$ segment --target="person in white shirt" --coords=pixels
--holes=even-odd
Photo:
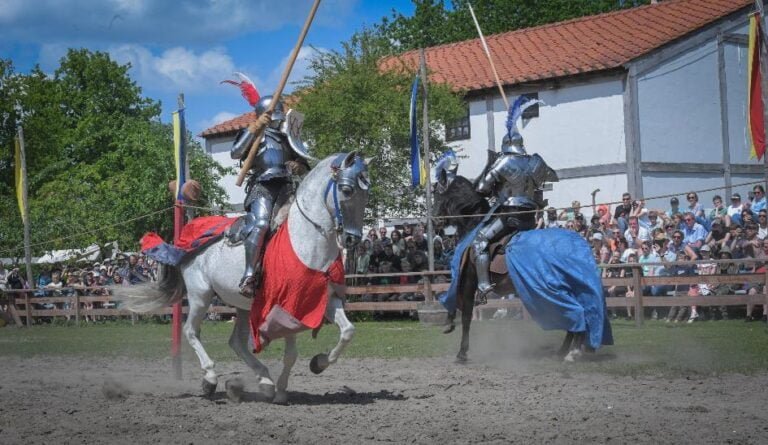
[[[740,215],[743,208],[742,202],[741,201],[741,197],[739,193],[733,193],[731,199],[731,203],[727,209],[727,213],[726,226],[730,226],[731,220],[735,215]]]
[[[650,241],[650,232],[645,228],[640,226],[637,216],[630,216],[628,222],[629,228],[625,231],[624,236],[628,243],[630,248],[640,249],[643,241]]]

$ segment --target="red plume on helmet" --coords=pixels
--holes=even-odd
[[[224,80],[219,83],[226,83],[238,86],[240,88],[242,96],[245,98],[252,107],[255,107],[259,100],[260,96],[258,92],[254,83],[244,74],[239,72],[234,73],[240,80],[239,82],[234,80]]]

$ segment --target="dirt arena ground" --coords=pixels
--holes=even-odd
[[[704,377],[621,376],[569,371],[568,366],[542,372],[520,361],[498,361],[476,352],[477,359],[467,366],[455,365],[450,357],[417,360],[345,359],[319,376],[310,373],[306,357],[299,360],[291,383],[290,406],[274,406],[259,399],[254,377],[245,372],[245,366],[235,362],[218,364],[224,380],[239,377],[246,383],[245,400],[237,404],[225,396],[222,382],[213,400],[199,397],[200,374],[195,362],[185,362],[183,381],[172,380],[168,360],[152,361],[58,358],[7,358],[0,363],[0,442],[7,444],[32,443],[332,443],[572,443],[765,443],[768,432],[768,411],[765,404],[768,375],[732,375]],[[272,369],[280,370],[278,361],[268,362]]]

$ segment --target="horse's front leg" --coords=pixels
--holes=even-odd
[[[566,335],[562,344],[557,353],[558,357],[564,358],[569,351],[574,338],[574,334],[575,333],[568,331]]]
[[[338,343],[326,357],[325,353],[314,356],[310,364],[310,368],[314,373],[318,374],[325,370],[329,365],[335,363],[343,352],[346,347],[351,341],[355,333],[355,327],[347,317],[343,307],[343,300],[334,293],[332,293],[329,299],[325,314],[326,319],[331,320],[338,326],[340,333],[340,337]]]
[[[229,345],[244,362],[256,373],[259,378],[259,390],[265,397],[271,400],[275,395],[275,387],[267,367],[259,361],[251,351],[251,347],[249,343],[250,330],[249,325],[249,312],[241,309],[237,309],[235,324],[234,328],[229,340]]]
[[[296,336],[289,336],[285,338],[285,349],[283,357],[283,368],[277,381],[276,390],[276,394],[273,402],[277,404],[287,404],[287,387],[290,374],[298,356],[298,351],[296,345]]]
[[[215,370],[215,363],[208,355],[199,339],[201,323],[207,311],[208,306],[210,302],[210,296],[204,295],[197,295],[189,293],[188,297],[189,307],[188,317],[183,329],[186,338],[198,357],[204,374],[202,382],[202,389],[203,393],[206,397],[210,397],[215,392],[218,381],[218,376]]]

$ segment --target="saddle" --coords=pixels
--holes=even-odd
[[[488,247],[491,259],[489,269],[490,273],[503,275],[507,274],[508,270],[505,257],[505,247],[514,234],[510,234],[503,237],[499,240],[490,244]],[[467,261],[474,265],[475,259],[474,249],[468,248],[462,261],[461,270],[465,266]]]

